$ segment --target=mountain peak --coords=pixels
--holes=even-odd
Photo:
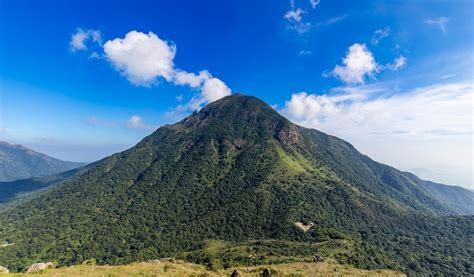
[[[255,97],[237,93],[218,100],[209,104],[199,111],[194,113],[175,125],[197,130],[200,133],[205,133],[205,136],[229,139],[229,138],[253,141],[273,138],[284,144],[298,142],[301,138],[297,125],[293,124],[265,102]]]
[[[242,112],[257,113],[262,112],[266,114],[271,113],[278,114],[271,106],[256,97],[242,94],[241,93],[237,93],[222,98],[205,106],[201,111],[205,114],[208,114],[214,112],[219,112],[219,114],[222,112],[228,113],[229,112]]]
[[[414,257],[422,257],[417,265],[419,275],[468,275],[469,252],[463,252],[474,217],[453,224],[449,219],[434,223],[427,217],[434,213],[445,215],[455,211],[445,203],[454,198],[437,197],[447,188],[441,185],[434,191],[429,183],[369,159],[341,139],[293,124],[268,105],[255,97],[235,94],[209,104],[200,111],[173,125],[163,126],[132,148],[99,161],[79,173],[56,182],[53,187],[0,213],[0,231],[0,239],[11,241],[15,246],[0,250],[0,264],[21,272],[30,261],[59,260],[59,266],[81,263],[93,257],[100,264],[113,264],[152,259],[156,257],[183,257],[192,261],[215,261],[220,266],[238,261],[258,262],[242,251],[215,252],[216,258],[208,256],[205,247],[212,240],[234,245],[238,242],[246,243],[255,255],[267,259],[283,253],[285,259],[292,257],[310,258],[323,253],[329,258],[371,267],[375,257],[381,266],[399,268],[410,273]],[[456,206],[456,210],[470,209],[471,199],[460,200],[468,191],[457,193],[456,203],[468,203],[462,207]],[[401,241],[393,237],[416,238],[422,243]],[[437,237],[437,246],[432,248],[425,245]],[[432,273],[434,256],[439,266]],[[311,227],[305,231],[298,228],[300,224]],[[387,232],[397,226],[397,235]],[[287,242],[297,243],[286,246]]]

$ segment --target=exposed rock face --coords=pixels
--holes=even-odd
[[[291,125],[278,131],[277,136],[279,141],[285,144],[296,144],[302,141],[303,140],[300,134],[296,125],[291,124]]]
[[[9,273],[9,269],[3,266],[0,266],[0,274],[3,273]]]
[[[32,265],[27,269],[27,273],[33,273],[37,272],[50,268],[54,268],[54,264],[50,262],[46,262],[48,263],[36,263]]]
[[[308,222],[310,223],[306,224],[302,222],[295,222],[294,225],[298,228],[302,230],[304,232],[306,232],[310,230],[315,224],[312,222]]]
[[[241,277],[242,275],[239,270],[234,270],[232,274],[231,273],[231,277]]]

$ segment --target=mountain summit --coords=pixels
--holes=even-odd
[[[212,103],[175,124],[161,127],[132,148],[99,161],[77,174],[23,202],[0,213],[0,239],[13,244],[0,250],[0,264],[21,272],[28,263],[49,260],[57,261],[61,265],[75,264],[94,258],[101,264],[117,264],[173,256],[205,264],[212,268],[227,267],[236,264],[251,264],[312,259],[319,256],[365,268],[389,268],[415,274],[472,273],[472,231],[474,223],[472,216],[451,216],[473,213],[473,193],[466,190],[455,195],[462,201],[454,201],[448,194],[452,187],[423,181],[413,175],[376,162],[358,152],[351,144],[336,137],[293,124],[268,105],[255,97],[234,94]]]

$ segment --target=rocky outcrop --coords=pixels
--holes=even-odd
[[[242,275],[239,270],[234,270],[231,275],[231,277],[241,277]]]
[[[294,225],[298,228],[304,232],[308,232],[315,224],[313,222],[309,222],[308,224],[301,222],[295,222]]]
[[[9,273],[9,269],[3,266],[0,266],[0,274],[5,273]]]
[[[53,268],[55,267],[53,263],[52,262],[49,262],[45,263],[37,263],[33,264],[27,269],[27,273],[32,273],[39,272],[43,270],[45,270],[49,268]]]
[[[270,269],[266,268],[265,268],[262,273],[262,277],[271,277],[272,275],[272,273]]]

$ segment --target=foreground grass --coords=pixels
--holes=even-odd
[[[238,269],[241,273],[243,277],[250,276],[260,276],[265,268],[269,268],[272,272],[272,276],[404,276],[403,274],[386,270],[379,270],[373,271],[357,269],[346,266],[328,262],[312,263],[300,263],[280,264],[264,266],[240,267],[226,270],[210,271],[201,265],[193,264],[180,261],[162,263],[158,262],[135,263],[127,265],[117,266],[107,266],[79,265],[54,269],[50,269],[44,272],[35,274],[18,273],[4,275],[7,276],[52,276],[56,277],[63,276],[89,276],[94,277],[105,276],[109,277],[116,276],[196,276],[206,276],[210,277],[217,276],[230,276],[234,269]]]

